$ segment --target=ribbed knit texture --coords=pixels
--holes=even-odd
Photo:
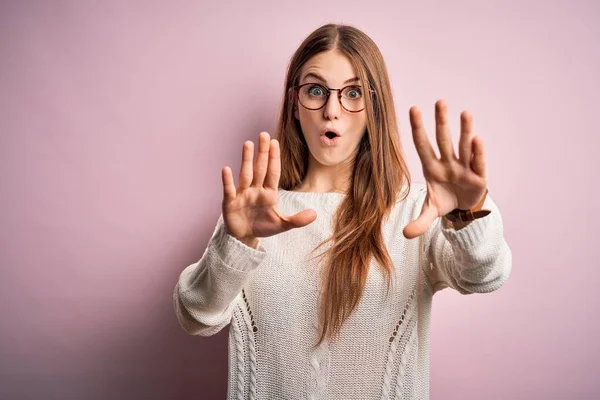
[[[318,218],[310,225],[260,240],[256,249],[247,246],[229,235],[224,228],[222,216],[218,219],[212,236],[201,259],[183,270],[174,289],[174,307],[180,325],[189,335],[212,336],[230,323],[228,399],[429,399],[429,329],[432,298],[436,291],[449,287],[463,294],[491,292],[501,287],[510,275],[512,260],[511,252],[504,239],[500,212],[489,195],[484,206],[493,212],[458,231],[443,227],[439,219],[419,238],[408,240],[402,236],[402,229],[419,215],[426,194],[424,184],[412,184],[408,198],[398,200],[383,226],[383,236],[395,268],[393,285],[387,297],[385,276],[379,265],[371,260],[366,287],[360,302],[335,338],[315,347],[319,336],[318,303],[323,267],[319,259],[307,260],[329,247],[323,247],[311,255],[312,250],[332,234],[332,217],[345,195],[337,193],[307,193],[279,190],[279,211],[287,216],[309,208],[316,210]]]

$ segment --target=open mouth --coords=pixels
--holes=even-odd
[[[340,136],[336,132],[332,131],[326,131],[321,137],[321,143],[326,146],[332,146],[337,144],[339,140]]]

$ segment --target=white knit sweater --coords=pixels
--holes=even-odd
[[[395,282],[387,297],[385,276],[376,262],[372,260],[364,293],[358,305],[343,326],[339,336],[314,348],[319,335],[317,310],[322,266],[318,259],[305,260],[325,250],[325,246],[311,255],[311,250],[332,234],[332,216],[345,195],[337,193],[310,193],[279,190],[279,211],[287,216],[308,208],[316,209],[317,219],[310,225],[260,240],[257,249],[246,246],[225,231],[221,215],[208,245],[201,259],[183,270],[174,290],[174,306],[179,323],[188,334],[204,336],[213,335],[229,324],[229,356],[228,399],[429,399],[429,330],[432,296],[438,290],[450,287],[464,294],[493,292],[509,278],[512,262],[511,252],[503,237],[502,219],[498,209],[489,195],[484,205],[493,212],[459,230],[444,228],[438,218],[425,235],[411,240],[404,238],[401,230],[419,215],[426,193],[425,185],[413,183],[408,197],[397,202],[383,225],[384,239],[395,268]]]

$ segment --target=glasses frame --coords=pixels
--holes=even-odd
[[[333,88],[329,88],[322,84],[314,82],[311,82],[300,85],[296,85],[289,89],[295,90],[296,94],[296,98],[299,104],[303,107],[308,110],[314,111],[322,109],[328,103],[331,92],[336,91],[338,92],[338,101],[341,107],[346,111],[352,113],[357,113],[363,111],[365,107],[359,110],[353,111],[347,109],[342,103],[342,92],[347,88],[351,87],[363,89],[362,85],[353,84],[345,86],[339,89]],[[308,85],[316,85],[324,88],[327,94],[327,98],[322,106],[318,108],[310,108],[301,103],[299,95],[301,88]],[[368,92],[372,94],[376,94],[375,90],[368,88]]]

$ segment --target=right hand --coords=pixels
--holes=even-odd
[[[307,209],[291,216],[283,216],[277,211],[278,190],[281,168],[279,142],[275,139],[270,140],[270,135],[266,132],[260,132],[259,137],[259,149],[256,161],[253,166],[254,152],[254,142],[246,141],[243,146],[242,164],[240,171],[238,188],[235,187],[231,169],[227,166],[222,169],[222,176],[224,195],[222,205],[223,216],[226,230],[232,236],[248,245],[255,247],[259,237],[267,237],[312,223],[316,218],[316,210]]]

